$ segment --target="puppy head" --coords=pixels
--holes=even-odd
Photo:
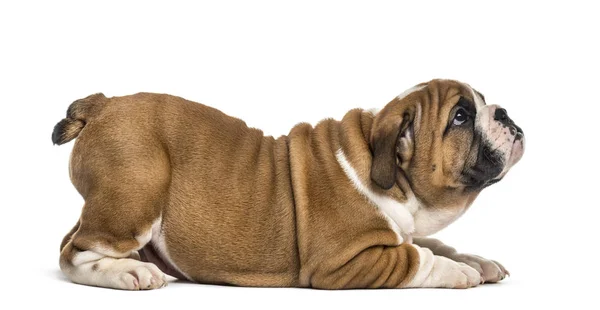
[[[524,150],[524,132],[508,116],[507,111],[496,105],[486,105],[483,96],[468,85],[453,80],[433,80],[413,87],[387,104],[375,117],[371,131],[370,144],[373,157],[371,169],[371,179],[377,186],[388,190],[405,178],[411,191],[428,206],[469,205],[482,189],[500,180],[521,157]]]

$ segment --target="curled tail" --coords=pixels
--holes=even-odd
[[[60,145],[66,143],[76,138],[89,120],[100,112],[107,98],[101,93],[97,93],[76,101],[70,105],[67,111],[67,116],[55,125],[52,135],[52,143]]]

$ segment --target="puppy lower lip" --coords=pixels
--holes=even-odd
[[[487,182],[488,185],[491,185],[496,183],[502,180],[502,178],[497,178],[499,179],[493,179]]]

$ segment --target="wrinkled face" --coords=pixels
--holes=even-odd
[[[497,105],[486,105],[482,95],[467,85],[457,85],[446,92],[446,98],[439,98],[440,111],[439,122],[444,126],[437,126],[437,131],[441,134],[434,138],[434,144],[441,147],[444,157],[441,161],[444,169],[448,174],[447,179],[448,185],[455,187],[464,187],[468,190],[479,190],[500,180],[513,165],[521,158],[524,148],[524,138],[523,131],[509,117],[506,111]]]
[[[469,155],[462,171],[462,182],[472,188],[477,189],[487,186],[499,181],[515,163],[521,159],[524,151],[524,134],[520,127],[516,125],[508,115],[507,111],[498,105],[486,105],[483,96],[471,88],[473,101],[461,96],[457,105],[475,106],[468,113],[466,109],[456,108],[453,120],[453,124],[459,123],[465,118],[464,126],[474,137]],[[466,114],[464,118],[462,112]],[[473,122],[472,126],[468,122]]]
[[[482,95],[468,85],[456,81],[446,80],[435,80],[418,85],[396,98],[377,114],[372,130],[371,141],[373,153],[373,161],[371,173],[372,180],[382,188],[388,189],[397,184],[402,177],[408,182],[410,189],[421,200],[430,206],[468,206],[482,189],[502,179],[507,172],[523,155],[524,147],[524,135],[520,127],[515,124],[504,109],[497,105],[487,105]]]

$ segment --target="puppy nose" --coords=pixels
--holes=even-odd
[[[523,137],[523,133],[522,129],[513,122],[508,115],[506,110],[502,108],[498,107],[494,112],[494,120],[498,121],[504,126],[508,127],[511,135],[515,136],[516,134],[517,138],[517,139],[521,139]]]
[[[497,108],[494,115],[494,120],[499,121],[502,123],[508,122],[509,120],[509,118],[505,109],[501,108]]]

